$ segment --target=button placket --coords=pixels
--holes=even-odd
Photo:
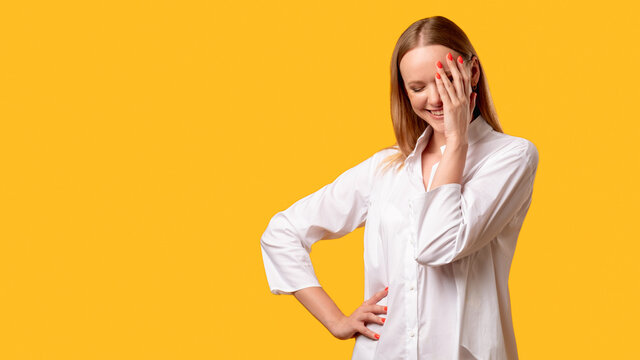
[[[415,222],[413,208],[412,200],[410,198],[409,203],[409,217],[410,229],[409,240],[412,245],[415,245],[416,241],[415,240],[415,231],[414,233]]]
[[[417,269],[415,261],[415,233],[414,228],[415,221],[413,211],[413,205],[410,199],[409,204],[409,215],[410,231],[407,232],[411,246],[406,246],[406,251],[407,261],[405,262],[406,280],[405,286],[406,296],[407,319],[406,328],[408,330],[406,339],[409,352],[409,359],[416,359],[418,355],[417,352],[418,347],[417,340],[416,331],[418,323],[418,303],[416,287],[417,275]]]

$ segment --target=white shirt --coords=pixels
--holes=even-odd
[[[261,238],[261,248],[269,287],[273,294],[289,294],[305,287],[320,286],[310,259],[310,248],[316,241],[341,237],[364,225],[365,300],[389,285],[389,294],[377,303],[388,307],[384,325],[367,322],[366,326],[380,335],[380,339],[374,340],[360,334],[356,336],[352,360],[392,359],[509,359],[518,359],[511,314],[508,284],[509,273],[518,235],[531,202],[533,185],[538,163],[538,152],[534,144],[526,139],[496,132],[480,114],[468,126],[468,148],[462,184],[452,183],[430,188],[438,164],[434,164],[426,192],[423,184],[421,155],[434,129],[429,125],[418,139],[415,148],[405,161],[405,167],[398,172],[393,168],[383,174],[375,169],[384,157],[398,151],[394,148],[380,150],[340,175],[333,181],[274,215]]]

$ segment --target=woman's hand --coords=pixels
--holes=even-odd
[[[387,314],[386,306],[376,305],[378,301],[387,296],[388,292],[388,286],[386,289],[378,292],[373,296],[364,302],[349,316],[344,316],[332,327],[331,332],[336,338],[343,340],[351,338],[355,336],[359,333],[364,335],[374,340],[379,339],[379,335],[365,326],[366,323],[376,323],[382,325],[385,319],[374,314]]]
[[[447,143],[457,142],[458,143],[468,143],[467,128],[472,119],[473,112],[477,95],[472,91],[470,81],[471,66],[467,66],[463,62],[462,56],[455,61],[454,62],[451,53],[448,53],[446,61],[453,77],[453,84],[448,78],[439,60],[436,64],[436,82],[437,88],[443,103],[444,119],[444,134]]]

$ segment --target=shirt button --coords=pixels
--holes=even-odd
[[[410,290],[414,290],[414,286],[412,284],[410,287]]]
[[[414,331],[410,331],[409,335],[411,336],[409,337],[414,337],[415,335]]]

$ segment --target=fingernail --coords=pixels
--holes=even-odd
[[[437,80],[438,79],[440,79],[441,78],[439,74],[440,73],[436,73]]]
[[[384,309],[385,313],[387,310],[387,306],[385,306]]]
[[[385,290],[385,291],[389,291],[388,290],[389,287],[386,287]]]
[[[460,55],[458,58],[459,63],[463,64],[461,63],[463,63],[463,59]]]
[[[387,318],[381,318],[382,322],[385,323],[386,319]]]
[[[451,60],[453,59],[451,53],[448,53],[447,57],[450,61]]]
[[[440,61],[437,61],[437,67],[439,68],[443,68],[443,66]]]

